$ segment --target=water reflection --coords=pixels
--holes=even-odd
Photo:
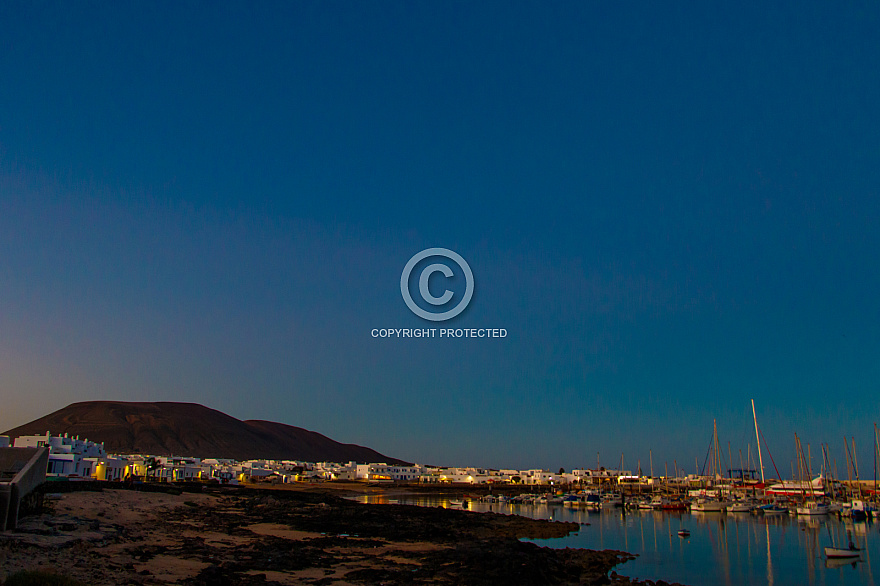
[[[417,497],[393,497],[401,503],[507,514],[518,514],[532,518],[573,521],[584,525],[579,533],[559,539],[533,541],[543,546],[622,550],[640,555],[637,559],[627,563],[618,571],[633,578],[674,581],[689,584],[713,583],[733,586],[759,584],[778,586],[790,584],[813,584],[825,586],[860,584],[875,584],[872,561],[880,558],[880,530],[871,521],[855,522],[831,516],[792,517],[788,515],[759,516],[747,514],[668,512],[641,510],[604,509],[600,512],[566,507],[554,504],[517,505],[502,503],[487,503],[443,497]],[[825,559],[824,546],[847,547],[850,541],[862,551],[859,558],[842,560]],[[369,496],[358,499],[364,502],[389,502],[387,497]],[[683,529],[690,531],[689,537],[679,537],[678,532]]]

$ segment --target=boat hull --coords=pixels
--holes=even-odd
[[[824,549],[827,558],[841,559],[848,558],[857,558],[860,556],[861,550],[857,549],[853,550],[842,548],[826,547]]]

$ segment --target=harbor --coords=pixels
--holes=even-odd
[[[410,504],[466,510],[476,513],[490,512],[581,524],[579,531],[560,538],[527,540],[545,547],[627,551],[637,557],[617,569],[633,579],[658,579],[687,584],[718,583],[732,586],[754,584],[874,584],[880,558],[880,536],[877,524],[869,518],[857,522],[840,514],[802,515],[792,512],[764,514],[759,508],[748,512],[674,510],[640,506],[572,507],[534,494],[501,499],[471,498],[444,495],[396,496],[372,495],[357,498],[362,502]],[[851,543],[856,549],[855,556],[843,558],[829,557],[824,549],[832,544],[848,552]]]

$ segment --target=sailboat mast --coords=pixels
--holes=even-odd
[[[847,471],[848,481],[847,483],[850,494],[850,499],[852,494],[852,479],[850,461],[850,457],[848,444],[845,437],[844,439],[845,451],[847,461]]]
[[[755,428],[757,444],[757,448],[759,459],[759,463],[761,471],[761,480],[763,484],[765,482],[764,471],[762,457],[760,443],[760,435],[759,435],[755,409],[754,398],[751,401],[753,413],[753,417]]]
[[[812,482],[812,478],[811,457],[810,445],[808,442],[808,454],[809,458],[807,461],[807,478],[809,483],[810,489],[811,498],[815,498],[814,491]]]
[[[833,457],[833,462],[834,476],[839,479],[839,474],[838,473],[836,461],[836,456],[834,459]],[[836,497],[837,491],[835,489],[834,493]],[[829,454],[830,452],[830,444],[829,446]],[[839,480],[837,481],[840,482]]]
[[[732,479],[732,457],[731,444],[729,440],[728,445],[728,473],[729,479],[733,480]]]
[[[858,491],[860,500],[862,497],[862,493],[857,460],[856,449],[854,437],[852,437],[852,454],[853,464]]]
[[[807,490],[804,485],[804,477],[808,474],[806,458],[804,454],[800,440],[795,433],[796,447],[796,453],[798,464],[798,476],[804,500],[806,500],[806,492]],[[812,497],[812,484],[808,478],[806,482],[809,486]]]
[[[674,477],[675,477],[678,490],[680,493],[680,484],[678,480],[678,476],[677,459],[674,459]]]
[[[878,462],[878,452],[880,452],[880,441],[878,441],[878,432],[877,425],[876,421],[874,425],[875,437],[874,465],[875,470],[874,487],[874,494],[877,495],[877,486],[878,478],[877,480]]]
[[[823,482],[823,497],[825,492],[825,486],[830,486],[831,481],[830,476],[830,470],[828,464],[827,455],[824,442],[820,444],[822,452],[822,471],[821,473],[824,479]]]
[[[718,460],[719,454],[718,440],[717,427],[717,420],[713,418],[713,440],[714,444],[713,461],[713,476],[717,478],[718,474],[719,464]]]
[[[826,443],[823,448],[823,449],[828,480],[826,484],[830,489],[830,495],[833,499],[834,495],[834,480],[836,476],[836,472],[832,471],[831,462],[830,450],[830,446]]]

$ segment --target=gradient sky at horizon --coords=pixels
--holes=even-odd
[[[689,471],[706,456],[714,419],[735,453],[754,441],[749,399],[756,399],[760,422],[782,473],[794,456],[794,432],[814,446],[827,441],[843,469],[842,436],[856,436],[861,467],[870,466],[880,367],[880,53],[876,41],[880,12],[876,3],[733,6],[566,3],[284,3],[100,4],[8,2],[0,7],[0,427],[12,428],[75,401],[99,399],[196,401],[243,419],[268,419],[296,425],[405,459],[442,464],[552,468],[618,464],[621,452],[629,469],[677,461]],[[434,327],[408,312],[399,292],[400,271],[413,253],[439,245],[467,258],[477,280],[473,303],[450,327],[506,327],[504,340],[376,340],[371,328]]]

